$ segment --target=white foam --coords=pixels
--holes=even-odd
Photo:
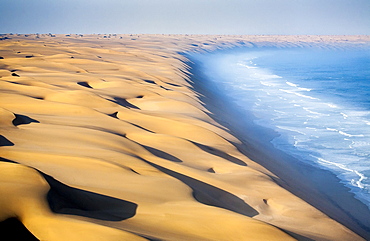
[[[244,64],[240,63],[237,63],[238,66],[240,66],[244,67],[248,69],[256,69],[257,67]]]
[[[299,90],[302,91],[311,91],[311,89],[307,88],[300,87],[296,84],[292,83],[288,81],[286,81],[286,84],[290,86],[295,87]]]
[[[277,79],[282,78],[281,76],[270,74],[264,73],[260,72],[262,73],[254,72],[252,76],[257,79],[266,80],[273,79]]]
[[[290,86],[295,87],[299,87],[297,85],[292,83],[288,81],[286,81],[286,85],[287,84]]]
[[[270,87],[275,85],[273,84],[268,82],[260,81],[261,84],[265,86],[266,86]]]
[[[364,183],[363,185],[362,181],[368,178],[363,175],[363,174],[355,170],[349,168],[345,165],[336,163],[331,161],[326,160],[322,158],[311,155],[309,155],[317,159],[319,163],[326,165],[329,165],[334,166],[343,170],[356,174],[359,177],[355,179],[356,178],[351,179],[351,184],[359,188],[364,188]]]
[[[363,137],[365,136],[361,134],[355,135],[357,134],[350,134],[343,131],[338,131],[339,134],[349,137]]]
[[[313,100],[319,100],[319,99],[314,97],[305,95],[298,93],[293,93],[296,94],[298,96],[305,98],[307,98]]]
[[[357,182],[356,180],[356,184],[359,188],[363,188],[365,187],[362,183],[363,179],[364,180],[368,178],[366,177],[361,173],[355,170],[354,171],[359,177],[360,175],[360,178]]]
[[[298,87],[299,90],[306,91],[311,91],[313,89],[306,88]]]
[[[312,114],[315,114],[321,116],[331,116],[329,114],[325,114],[313,111],[306,107],[303,107],[304,110]]]
[[[330,131],[335,131],[337,132],[340,131],[334,128],[327,128],[329,127],[325,128]]]
[[[338,106],[334,104],[330,103],[323,103],[326,105],[331,108],[338,108]]]
[[[311,96],[305,95],[304,95],[293,90],[281,89],[278,90],[285,93],[286,93],[295,95],[300,97],[309,99],[314,100],[318,100],[320,99]]]
[[[347,116],[346,114],[341,112],[340,114],[342,115],[344,119],[347,119],[348,118],[348,114]]]

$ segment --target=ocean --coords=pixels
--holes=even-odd
[[[204,53],[193,54],[191,58],[201,64],[201,70],[211,84],[215,86],[241,111],[253,118],[254,123],[260,127],[274,130],[277,134],[271,141],[274,147],[292,156],[297,160],[330,171],[338,177],[344,185],[354,193],[356,198],[363,202],[370,208],[370,48],[354,48],[348,47],[332,48],[288,47],[282,48],[270,46],[270,47],[241,48]]]

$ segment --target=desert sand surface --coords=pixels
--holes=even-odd
[[[360,45],[369,41],[369,37],[359,36],[336,37],[304,36],[211,36],[173,35],[32,35],[2,35],[0,45],[0,221],[16,218],[39,240],[61,241],[70,240],[228,240],[364,240],[360,236],[284,188],[278,183],[279,177],[241,152],[239,146],[244,145],[227,127],[215,119],[192,82],[194,78],[187,60],[182,53],[193,51],[207,51],[244,45],[267,45],[278,42],[283,46],[315,45],[323,41],[335,47],[338,42],[354,41]]]

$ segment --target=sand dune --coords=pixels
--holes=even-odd
[[[276,41],[283,47],[302,44],[312,46],[324,40],[333,45],[344,42],[343,38],[310,36],[303,39],[296,36],[277,37],[273,36],[221,36],[113,35],[63,36],[36,35],[24,36],[9,35],[9,39],[0,41],[0,156],[0,222],[15,217],[39,240],[292,240],[363,240],[360,236],[286,190],[277,183],[278,177],[240,152],[235,144],[243,144],[225,126],[211,118],[212,114],[192,85],[190,67],[180,52],[193,51],[207,51],[245,45],[267,45]],[[347,37],[360,45],[369,40],[360,36]]]

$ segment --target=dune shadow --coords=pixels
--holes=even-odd
[[[135,215],[138,205],[132,202],[115,198],[71,187],[64,184],[56,180],[52,177],[43,173],[41,173],[50,186],[50,189],[47,195],[47,199],[51,209],[54,213],[75,215],[107,221],[120,221],[131,218]]]
[[[316,240],[307,237],[285,229],[282,229],[276,226],[273,227],[275,227],[286,233],[296,239],[300,241],[314,241]]]
[[[117,111],[111,114],[108,114],[108,116],[118,119],[119,119],[117,115],[118,115],[118,112]]]
[[[1,157],[0,158],[0,162],[5,162],[19,164],[19,163],[5,158]]]
[[[16,218],[8,218],[0,223],[0,239],[4,241],[12,241],[10,240],[17,241],[37,241],[40,239],[38,239],[23,225],[21,221],[20,221]]]
[[[165,82],[166,84],[177,87],[181,87],[181,85],[173,84],[174,83]]]
[[[159,87],[167,91],[172,91],[172,90],[163,86],[161,86]]]
[[[193,190],[193,195],[195,199],[199,202],[203,204],[220,208],[228,210],[245,216],[252,217],[258,215],[258,211],[246,203],[241,199],[233,194],[221,189],[206,183],[163,167],[145,160],[143,160],[147,163],[161,171],[166,174],[179,180],[188,186]]]
[[[161,158],[174,162],[182,162],[182,160],[170,154],[165,152],[152,147],[147,146],[143,145],[142,145],[143,147],[154,155]]]
[[[15,115],[15,119],[12,122],[14,126],[16,126],[24,124],[36,123],[40,123],[40,122],[34,119],[24,115],[14,114]]]
[[[83,82],[77,82],[78,85],[88,88],[92,88],[87,82],[81,81]]]
[[[145,128],[137,124],[130,122],[127,121],[128,123],[138,128],[146,131],[150,133],[155,133],[155,132]]]
[[[247,164],[241,160],[230,155],[220,150],[198,143],[194,142],[191,142],[195,145],[204,151],[205,151],[213,155],[215,155],[227,160],[234,163],[238,165],[245,166],[247,166]]]
[[[115,103],[127,108],[140,109],[140,108],[128,102],[126,99],[118,97],[114,97],[114,101]]]
[[[144,79],[143,81],[144,81],[151,84],[156,84],[155,81],[149,80]]]
[[[0,135],[0,147],[3,146],[14,146],[14,143],[12,142],[2,135]]]

